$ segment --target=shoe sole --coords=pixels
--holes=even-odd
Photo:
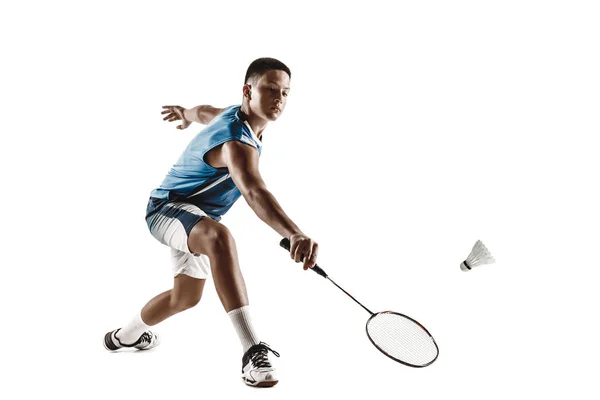
[[[246,385],[254,387],[271,387],[275,386],[278,382],[278,380],[276,381],[268,381],[258,382],[258,383],[250,381],[245,378],[242,377],[242,379]]]

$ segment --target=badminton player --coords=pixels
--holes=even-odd
[[[205,105],[188,109],[178,106],[164,106],[164,120],[172,122],[179,121],[178,129],[186,129],[193,121],[207,126],[194,137],[158,188],[152,190],[147,207],[146,221],[151,234],[161,243],[171,248],[173,277],[173,288],[154,297],[121,328],[105,333],[104,342],[106,349],[113,351],[123,348],[150,349],[159,344],[159,337],[151,328],[167,318],[196,305],[201,298],[206,280],[211,272],[221,302],[229,316],[242,344],[242,377],[245,383],[252,386],[269,387],[278,383],[277,373],[268,359],[268,351],[280,355],[263,342],[253,326],[245,283],[240,269],[235,242],[229,230],[219,220],[242,195],[256,215],[283,237],[290,238],[290,256],[298,263],[304,253],[303,269],[315,267],[318,251],[318,244],[302,232],[285,213],[261,177],[258,166],[264,132],[269,122],[277,120],[285,108],[290,88],[291,73],[288,67],[276,59],[260,58],[250,64],[245,77],[242,104],[221,108]]]

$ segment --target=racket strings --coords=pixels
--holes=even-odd
[[[376,315],[369,320],[367,324],[367,333],[373,342],[381,351],[395,359],[416,366],[424,366],[429,364],[437,358],[438,352],[438,348],[433,339],[425,329],[418,323],[400,314],[388,312],[383,312]]]

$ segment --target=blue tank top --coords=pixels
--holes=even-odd
[[[213,119],[201,132],[194,137],[165,178],[159,188],[155,189],[151,192],[151,199],[147,212],[147,217],[167,202],[178,201],[194,204],[204,211],[212,218],[218,222],[242,194],[234,183],[227,168],[215,168],[209,165],[204,159],[205,154],[212,149],[228,141],[236,140],[253,147],[261,154],[262,144],[252,130],[249,124],[239,114],[240,106],[230,106]]]

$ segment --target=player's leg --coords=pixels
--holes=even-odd
[[[188,246],[191,252],[206,254],[210,261],[210,267],[218,295],[235,328],[243,347],[242,368],[242,378],[247,385],[267,387],[274,386],[278,381],[275,370],[268,359],[268,350],[279,356],[279,354],[271,349],[264,343],[259,341],[253,326],[245,283],[239,265],[236,244],[230,232],[223,224],[204,217],[191,231],[188,240]]]
[[[105,347],[110,350],[117,350],[123,347],[135,347],[139,349],[148,349],[154,347],[159,344],[159,336],[149,328],[176,314],[193,307],[198,303],[201,297],[206,280],[193,278],[183,274],[175,276],[173,289],[164,292],[156,296],[152,299],[123,327],[108,333],[105,337]]]
[[[207,255],[210,261],[211,270],[217,292],[223,306],[228,313],[233,310],[248,305],[248,298],[245,283],[239,265],[235,242],[230,232],[224,225],[209,218],[204,218],[196,224],[191,231],[188,240],[188,247],[192,253]]]
[[[141,319],[149,326],[155,325],[172,316],[173,315],[193,307],[198,304],[201,298],[206,280],[193,278],[184,274],[179,274],[174,279],[174,283],[173,288],[158,295],[152,299],[145,305],[141,311]]]
[[[148,227],[153,236],[163,244],[171,247],[171,254],[174,280],[173,289],[163,292],[152,299],[123,327],[107,333],[104,338],[104,346],[109,350],[117,350],[124,347],[135,347],[139,349],[148,349],[154,347],[159,343],[158,335],[149,328],[175,314],[190,308],[197,304],[201,298],[206,278],[209,274],[208,259],[198,257],[190,252],[187,246],[188,235],[193,226],[206,215],[203,211],[193,205],[182,203],[172,203],[161,206],[147,218]],[[151,198],[149,205],[149,210],[154,205]]]

